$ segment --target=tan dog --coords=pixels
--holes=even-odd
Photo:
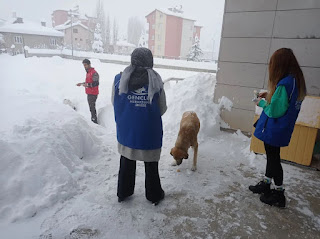
[[[200,123],[199,118],[198,118],[196,113],[191,111],[188,111],[183,114],[180,124],[180,128],[178,136],[174,148],[172,148],[170,153],[174,158],[176,162],[172,165],[179,165],[181,164],[183,159],[187,159],[188,157],[188,151],[189,147],[193,147],[194,152],[193,165],[191,171],[195,171],[197,167],[197,163],[198,145],[197,137],[200,127]]]

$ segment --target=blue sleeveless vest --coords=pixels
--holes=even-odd
[[[117,130],[117,139],[119,143],[132,149],[149,150],[158,149],[162,147],[162,143],[163,131],[162,122],[159,104],[159,94],[155,94],[151,104],[148,98],[148,85],[145,86],[135,91],[130,91],[126,94],[119,95],[119,85],[121,76],[119,74],[115,76],[114,85],[115,89],[114,104],[114,111]]]
[[[301,106],[302,101],[298,101],[298,90],[297,86],[296,81],[293,76],[289,75],[278,82],[277,87],[281,85],[285,86],[289,99],[289,107],[286,113],[282,117],[276,118],[270,118],[263,112],[258,120],[254,134],[254,136],[266,143],[273,146],[279,147],[283,147],[288,146],[290,141],[291,137]]]

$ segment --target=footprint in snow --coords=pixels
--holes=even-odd
[[[87,239],[94,238],[98,235],[98,231],[97,229],[83,228],[78,228],[71,231],[69,236],[64,239]]]
[[[39,238],[40,239],[52,239],[52,234],[51,233],[49,234],[41,234]]]

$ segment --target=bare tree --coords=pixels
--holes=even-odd
[[[109,13],[106,18],[105,25],[105,31],[104,35],[105,39],[105,43],[104,46],[107,53],[109,50],[110,43],[111,37],[111,26]]]
[[[144,30],[144,26],[143,22],[138,18],[140,17],[130,17],[128,21],[127,36],[128,34],[128,42],[133,44],[137,46],[139,43],[140,38]]]
[[[100,26],[102,42],[104,46],[105,46],[109,45],[107,41],[107,30],[106,32],[107,24],[106,17],[104,8],[104,4],[102,0],[97,0],[96,8],[96,12],[97,22]]]
[[[113,45],[115,46],[118,40],[118,38],[119,28],[118,23],[116,18],[114,18],[113,25]]]

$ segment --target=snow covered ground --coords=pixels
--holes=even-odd
[[[320,202],[319,173],[305,168],[284,164],[284,178],[286,187],[287,209],[281,210],[260,203],[258,196],[251,193],[246,187],[260,180],[266,162],[263,156],[257,156],[249,152],[250,139],[239,132],[232,134],[219,131],[221,122],[219,115],[221,107],[230,108],[230,102],[225,98],[218,104],[212,103],[215,84],[215,75],[159,69],[158,71],[164,80],[171,77],[187,78],[177,84],[173,82],[166,83],[168,110],[163,118],[164,126],[164,143],[160,165],[160,174],[166,197],[156,208],[146,200],[144,194],[144,166],[141,162],[137,164],[137,174],[135,194],[131,199],[122,203],[117,202],[116,192],[119,163],[112,106],[110,101],[111,89],[114,75],[123,70],[124,66],[120,65],[102,63],[97,60],[92,60],[92,64],[100,74],[100,93],[97,103],[100,126],[90,122],[90,115],[83,88],[76,87],[75,83],[84,81],[85,72],[80,61],[65,60],[59,57],[45,58],[25,58],[17,56],[0,55],[0,64],[2,69],[0,103],[2,113],[0,122],[0,238],[8,239],[29,238],[53,239],[68,238],[283,238],[320,238]],[[169,153],[175,142],[182,113],[188,110],[196,111],[201,121],[198,169],[195,173],[191,171],[192,156],[178,167],[171,166],[172,158]],[[63,104],[63,99],[69,99],[77,108],[76,112],[68,105]]]
[[[216,63],[212,62],[198,62],[182,60],[166,59],[158,58],[154,58],[154,64],[161,65],[170,66],[185,67],[202,69],[209,70],[215,70],[218,68],[217,67]],[[130,56],[124,55],[109,54],[99,53],[80,51],[74,51],[74,56],[79,57],[88,57],[98,59],[113,60],[115,61],[130,62]],[[71,56],[72,54],[71,50],[67,49],[31,49],[27,47],[28,52],[32,54],[56,55],[66,55]]]

